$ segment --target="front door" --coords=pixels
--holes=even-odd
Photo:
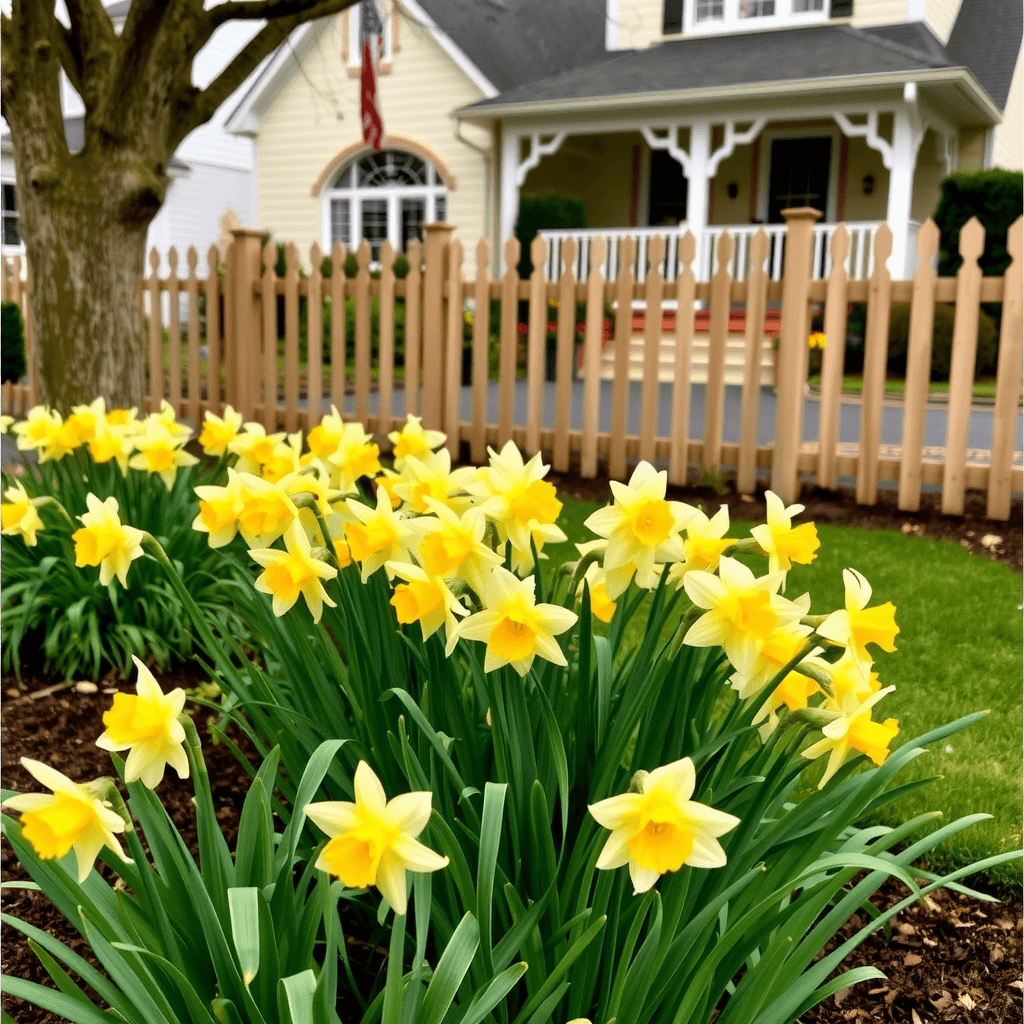
[[[797,207],[811,207],[822,212],[827,222],[829,214],[828,203],[832,139],[828,137],[812,138],[778,139],[772,143],[769,183],[768,223],[783,223],[782,210]]]

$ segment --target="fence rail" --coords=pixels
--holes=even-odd
[[[148,341],[151,407],[164,399],[198,428],[204,412],[230,404],[271,431],[314,425],[330,403],[384,435],[412,412],[448,434],[448,447],[457,458],[464,441],[474,462],[484,460],[487,447],[513,439],[527,452],[543,451],[561,473],[577,459],[580,475],[624,478],[629,460],[643,458],[663,463],[673,484],[684,484],[693,462],[712,472],[733,472],[740,493],[753,492],[761,469],[784,500],[795,499],[802,479],[828,488],[852,478],[859,503],[875,504],[880,481],[897,481],[899,508],[918,509],[923,485],[941,485],[943,512],[962,514],[966,488],[985,490],[989,517],[1005,520],[1022,481],[1018,420],[1022,377],[1022,220],[1011,226],[1006,247],[1013,260],[1002,278],[983,278],[978,264],[985,232],[974,219],[961,232],[962,267],[954,279],[936,276],[939,231],[931,220],[916,230],[917,270],[912,280],[892,280],[885,266],[893,240],[885,224],[874,230],[869,257],[860,226],[829,226],[827,252],[812,210],[787,211],[786,237],[766,230],[722,231],[714,240],[714,276],[701,282],[693,234],[645,237],[642,280],[636,239],[624,236],[609,246],[603,237],[561,238],[555,252],[540,236],[531,243],[531,278],[518,278],[519,242],[505,243],[503,277],[491,277],[492,251],[487,239],[475,246],[473,271],[463,270],[467,255],[447,224],[427,225],[425,244],[410,243],[406,278],[396,279],[392,247],[382,246],[379,275],[371,272],[371,247],[360,244],[355,277],[344,277],[345,252],[335,246],[332,277],[321,276],[322,251],[314,244],[305,273],[295,245],[286,246],[285,275],[277,276],[275,247],[262,248],[258,231],[237,229],[223,265],[211,247],[206,277],[196,277],[197,253],[188,251],[184,278],[174,252],[164,277],[155,253],[142,283],[140,311]],[[988,450],[969,450],[978,317],[981,303],[1002,304],[1000,347]],[[956,304],[944,445],[925,443],[934,312],[937,303]],[[910,304],[906,383],[899,444],[882,435],[890,310],[897,304]],[[858,302],[867,304],[863,394],[854,406],[859,422],[856,442],[841,437],[842,376],[849,309]],[[826,338],[816,440],[805,437],[804,416],[811,303],[821,308]],[[763,423],[759,366],[766,309],[781,306],[774,424]],[[735,323],[743,324],[744,383],[727,403],[724,371]],[[3,293],[28,311],[29,280],[21,263],[4,264]],[[4,411],[22,415],[36,401],[37,381],[3,387]],[[697,387],[703,387],[704,427],[692,437],[691,414],[697,407]],[[634,347],[642,351],[642,379],[630,381],[629,362]],[[706,361],[706,386],[690,382],[698,351]],[[671,383],[658,379],[665,345],[675,368]],[[634,335],[632,307],[639,302],[646,309],[642,334]],[[709,305],[708,333],[696,330],[695,308]],[[613,380],[601,380],[602,362],[614,364]],[[662,314],[675,303],[674,322]]]

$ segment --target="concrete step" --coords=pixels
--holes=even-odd
[[[741,385],[745,376],[746,356],[746,344],[742,335],[731,334],[727,341],[724,365],[724,383]],[[696,334],[693,339],[691,351],[691,382],[706,383],[709,340],[707,334]],[[658,352],[658,378],[660,382],[672,382],[675,376],[675,340],[673,335],[662,336]],[[630,381],[642,380],[645,360],[644,339],[642,335],[633,337],[630,349],[628,367]],[[774,358],[770,341],[766,338],[762,345],[759,377],[761,385],[771,385],[774,381]],[[603,351],[600,372],[601,380],[615,380],[615,358],[614,345],[608,344]]]

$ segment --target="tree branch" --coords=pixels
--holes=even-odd
[[[54,18],[54,41],[61,66],[75,90],[81,95],[83,91],[83,84],[84,72],[81,52],[74,34]]]
[[[212,27],[216,28],[230,20],[269,20],[283,17],[302,16],[305,12],[322,5],[322,0],[228,0],[210,9],[209,16]]]
[[[110,18],[104,9],[101,0],[64,0],[71,23],[70,34],[61,26],[63,34],[70,37],[68,41],[71,54],[77,56],[78,82],[73,82],[85,105],[87,113],[94,109],[109,78],[111,66],[117,49],[117,40]]]

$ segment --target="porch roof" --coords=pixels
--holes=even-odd
[[[916,23],[863,29],[829,24],[758,33],[741,33],[667,41],[646,50],[621,52],[606,59],[545,79],[516,86],[494,97],[460,109],[457,116],[473,120],[536,112],[619,106],[634,98],[639,104],[700,102],[740,95],[753,96],[786,92],[820,93],[824,89],[935,81],[963,89],[976,117],[989,124],[999,120],[999,110],[968,68],[953,59],[925,25]]]

